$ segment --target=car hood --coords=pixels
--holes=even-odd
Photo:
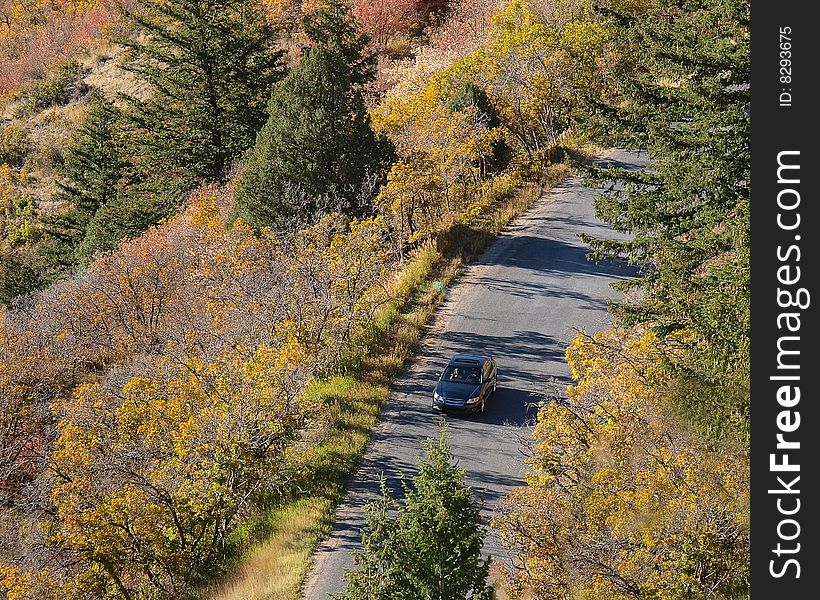
[[[448,382],[440,381],[436,388],[436,392],[446,400],[466,400],[479,394],[481,385],[455,382]]]

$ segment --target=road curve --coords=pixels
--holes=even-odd
[[[564,360],[564,350],[579,328],[591,332],[607,327],[612,320],[607,310],[608,301],[619,296],[608,284],[635,274],[622,264],[586,261],[587,249],[578,237],[579,233],[612,236],[612,230],[595,218],[592,203],[597,194],[574,176],[539,200],[535,207],[517,221],[457,281],[420,350],[419,357],[395,385],[359,469],[349,483],[347,496],[338,511],[331,538],[319,546],[303,592],[305,600],[323,600],[344,590],[344,570],[352,565],[351,551],[358,547],[363,520],[361,508],[377,494],[380,472],[387,477],[389,488],[399,489],[397,474],[413,475],[421,441],[436,436],[439,419],[430,409],[434,374],[441,371],[452,354],[470,352],[493,354],[498,364],[499,386],[483,414],[470,417],[446,417],[455,457],[467,471],[468,482],[485,502],[484,518],[489,520],[502,497],[525,482],[520,438],[531,435],[525,423],[534,417],[533,404],[552,392],[562,394],[571,374]],[[503,561],[506,555],[493,530],[489,530],[483,551]],[[628,165],[643,164],[635,155],[616,150],[609,152],[603,160]]]

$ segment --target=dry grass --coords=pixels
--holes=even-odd
[[[82,58],[82,64],[90,70],[83,80],[88,85],[100,89],[109,100],[118,101],[120,94],[145,100],[150,97],[151,91],[150,86],[135,75],[121,67],[123,48],[110,42],[106,41],[87,52]]]
[[[60,178],[60,169],[65,153],[82,125],[88,110],[87,85],[96,87],[113,100],[120,93],[130,94],[139,97],[145,97],[147,93],[146,85],[138,81],[135,76],[118,67],[118,63],[122,50],[117,46],[105,41],[101,41],[93,46],[77,54],[76,58],[83,68],[83,72],[77,80],[86,86],[65,104],[57,104],[29,112],[22,110],[25,101],[21,95],[8,95],[0,101],[0,125],[3,129],[12,128],[24,130],[26,142],[22,164],[28,175],[25,179],[26,185],[18,190],[20,196],[28,196],[36,199],[38,208],[47,214],[52,213],[56,208],[52,200],[57,189],[57,182]]]
[[[25,166],[32,176],[32,186],[25,191],[38,199],[38,207],[47,213],[51,211],[51,200],[57,189],[56,183],[60,180],[60,168],[66,148],[70,146],[87,113],[88,106],[85,101],[76,101],[63,106],[55,106],[44,110],[27,119],[30,146]]]
[[[321,540],[320,535],[324,532],[328,514],[333,514],[329,499],[315,496],[301,499],[276,511],[275,521],[271,524],[276,528],[274,534],[249,552],[231,578],[209,597],[227,600],[247,600],[253,598],[282,598],[293,597],[293,591],[298,590],[304,565],[308,564],[313,547]]]
[[[302,495],[288,503],[262,510],[239,535],[248,545],[231,572],[204,595],[210,600],[297,600],[311,564],[312,554],[319,543],[330,535],[335,509],[343,497],[345,483],[353,472],[368,443],[382,406],[389,396],[391,384],[411,358],[436,310],[445,298],[433,282],[450,283],[460,272],[463,266],[477,258],[509,223],[532,206],[545,190],[562,181],[569,173],[569,167],[560,164],[545,168],[538,180],[512,188],[482,208],[479,213],[456,224],[433,242],[418,249],[399,274],[395,283],[394,300],[379,313],[370,332],[370,349],[351,373],[314,384],[308,391],[325,403],[330,415],[330,427],[320,444],[312,465],[311,485]]]

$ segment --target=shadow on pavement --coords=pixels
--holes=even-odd
[[[639,269],[620,260],[611,260],[591,261],[586,258],[589,251],[587,247],[553,239],[524,235],[516,236],[512,251],[497,256],[485,257],[481,264],[497,264],[517,268],[527,269],[561,278],[582,276],[626,278],[636,277],[639,273]],[[515,252],[519,247],[521,252]]]
[[[594,161],[595,165],[602,168],[606,168],[610,167],[622,169],[630,171],[646,168],[648,164],[648,155],[644,149],[631,155],[630,160],[632,162],[627,162],[613,158],[606,158]]]
[[[542,394],[528,390],[503,387],[499,386],[495,393],[487,400],[484,413],[477,413],[466,415],[447,413],[447,418],[453,418],[479,422],[484,424],[522,426],[535,418],[537,411],[537,404],[546,397]]]

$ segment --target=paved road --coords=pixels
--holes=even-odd
[[[524,483],[520,438],[531,435],[526,423],[535,416],[532,404],[552,393],[562,394],[570,374],[564,359],[564,350],[579,328],[591,332],[609,325],[608,300],[618,297],[608,284],[634,274],[621,264],[587,262],[585,247],[576,234],[613,235],[593,214],[592,202],[598,193],[583,186],[579,178],[572,178],[546,195],[493,244],[479,262],[469,268],[454,286],[414,364],[396,385],[358,473],[351,480],[347,497],[340,508],[331,538],[320,547],[305,588],[305,600],[323,600],[344,589],[343,570],[352,565],[351,550],[357,547],[363,522],[360,508],[377,494],[379,473],[384,473],[391,488],[398,489],[397,473],[413,474],[422,439],[436,436],[438,419],[429,408],[435,373],[441,371],[452,354],[472,351],[493,354],[498,362],[499,388],[489,401],[484,414],[471,417],[446,417],[455,455],[460,465],[468,470],[468,482],[485,501],[485,518],[489,520],[500,498]],[[501,560],[506,555],[492,529],[483,550]],[[635,165],[635,156],[613,150],[605,159]]]

